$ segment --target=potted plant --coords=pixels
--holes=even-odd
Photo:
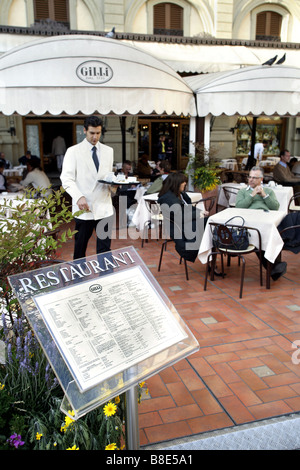
[[[208,149],[201,143],[195,143],[195,155],[189,155],[189,162],[186,170],[191,178],[195,192],[201,192],[203,199],[212,196],[218,196],[218,187],[221,183],[221,180],[219,176],[220,170],[215,156],[216,154],[216,150],[212,148]],[[215,211],[216,205],[211,212]]]

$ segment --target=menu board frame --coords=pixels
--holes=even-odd
[[[60,263],[24,273],[9,276],[9,282],[54,371],[65,394],[61,409],[67,415],[71,409],[76,419],[155,374],[198,350],[199,344],[135,249],[131,246],[121,249],[72,261]]]

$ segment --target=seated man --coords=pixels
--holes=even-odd
[[[237,194],[236,203],[235,207],[242,208],[260,209],[267,210],[279,210],[279,202],[278,202],[274,192],[271,188],[265,188],[262,186],[263,178],[263,170],[259,166],[251,168],[248,180],[248,187],[240,190]]]
[[[145,195],[153,194],[160,191],[162,187],[164,181],[170,172],[171,168],[171,166],[168,160],[162,160],[164,161],[160,161],[160,164],[159,177],[155,179],[155,180],[148,189],[145,193]]]
[[[51,183],[45,172],[40,169],[38,160],[31,160],[27,164],[27,168],[28,172],[26,176],[19,184],[23,186],[40,190],[39,192],[43,192],[43,197],[48,197],[52,192],[51,187]],[[41,194],[38,195],[41,196]]]
[[[273,210],[278,210],[279,207],[279,203],[274,192],[271,188],[265,188],[262,186],[263,178],[263,171],[261,167],[256,166],[251,169],[248,178],[249,184],[247,188],[242,188],[237,195],[235,207],[240,208],[261,209],[266,211]],[[274,281],[280,278],[286,271],[287,266],[286,262],[275,262],[271,271],[271,276]],[[264,267],[267,268],[267,261],[263,255],[262,263]]]
[[[273,177],[275,181],[285,186],[293,186],[294,194],[300,192],[300,175],[294,175],[290,169],[288,164],[290,160],[290,152],[286,149],[280,152],[280,160],[275,166],[273,170]]]
[[[130,184],[122,184],[124,185],[118,187],[116,194],[116,196],[124,196],[127,198],[126,203],[127,208],[131,207],[135,202],[136,186],[129,183]],[[126,160],[123,164],[121,169],[117,172],[117,174],[122,175],[126,178],[132,176],[133,176],[132,168],[132,164],[130,160]]]
[[[0,160],[0,192],[6,192],[7,190],[7,185],[6,178],[3,174],[3,172],[5,168],[5,164],[4,162]]]

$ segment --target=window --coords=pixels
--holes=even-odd
[[[183,8],[175,4],[169,3],[161,3],[154,6],[154,34],[170,35],[177,36],[183,36]]]
[[[270,11],[266,11],[258,14],[256,18],[256,40],[278,41],[282,40],[281,39],[281,30],[282,16],[276,12]]]
[[[69,17],[68,0],[34,0],[34,9],[35,23],[45,20],[49,19],[63,24],[69,27]]]

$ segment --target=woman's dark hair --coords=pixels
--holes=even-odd
[[[180,187],[183,182],[187,182],[188,181],[188,177],[182,172],[178,172],[176,173],[170,173],[167,177],[163,182],[162,188],[160,191],[158,196],[160,197],[169,191],[173,192],[178,198],[180,195]]]
[[[84,127],[87,131],[89,126],[93,127],[97,127],[101,126],[102,128],[103,124],[102,119],[97,116],[92,115],[94,116],[89,116],[85,119],[84,123]]]

